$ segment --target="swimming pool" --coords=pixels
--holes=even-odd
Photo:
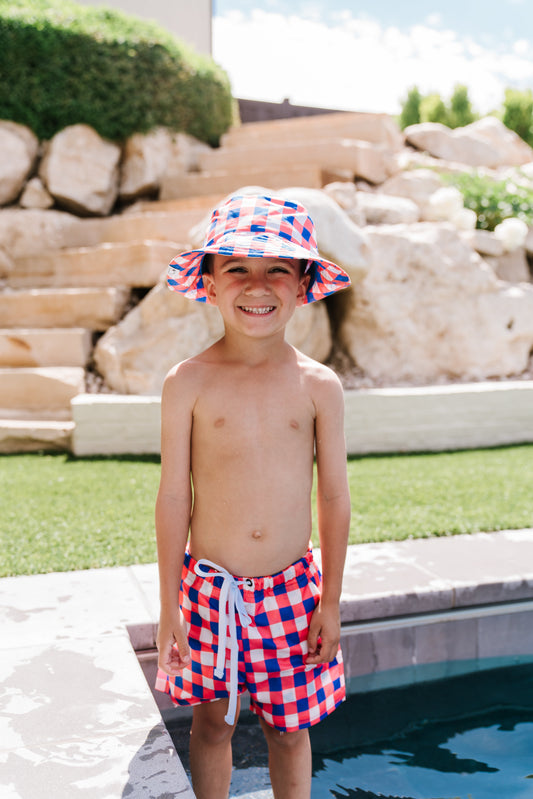
[[[533,665],[527,664],[494,669],[444,679],[352,695],[335,713],[311,731],[313,747],[313,776],[312,799],[533,799]],[[264,799],[270,796],[266,750],[259,725],[250,714],[244,714],[238,726],[234,743],[235,766],[230,797]],[[187,726],[182,723],[170,731],[179,754],[187,766]]]

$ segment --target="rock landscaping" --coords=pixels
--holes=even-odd
[[[392,117],[381,114],[342,113],[242,125],[227,132],[218,148],[163,128],[130,137],[123,146],[104,140],[88,125],[73,125],[41,143],[27,127],[5,120],[0,123],[0,451],[55,446],[63,450],[72,425],[71,399],[87,391],[157,396],[170,365],[199,351],[222,334],[217,309],[193,303],[165,289],[162,280],[168,261],[179,251],[199,243],[210,208],[230,192],[262,187],[306,204],[316,224],[320,250],[351,274],[352,288],[323,302],[299,309],[288,329],[290,343],[338,370],[348,388],[531,378],[530,355],[533,348],[533,288],[529,263],[533,255],[533,232],[519,219],[507,219],[493,231],[476,229],[476,212],[464,206],[462,194],[445,180],[447,175],[476,174],[533,189],[533,150],[493,116],[454,130],[435,124],[414,125],[401,132]],[[62,430],[35,437],[35,431],[47,421]],[[31,443],[23,444],[22,422],[31,423]]]

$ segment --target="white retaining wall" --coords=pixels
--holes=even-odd
[[[533,381],[505,381],[412,388],[394,388],[345,391],[346,408],[345,423],[348,454],[454,450],[533,442]],[[72,437],[72,450],[77,456],[104,454],[157,454],[160,450],[160,398],[156,396],[135,396],[84,394],[72,399],[72,411],[75,427]]]

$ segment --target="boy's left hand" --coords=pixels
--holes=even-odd
[[[324,607],[320,601],[313,614],[309,628],[307,641],[308,645],[308,653],[305,661],[307,666],[322,663],[329,663],[334,660],[337,655],[340,639],[340,616],[338,606]]]

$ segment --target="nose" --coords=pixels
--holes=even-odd
[[[267,280],[263,274],[249,274],[245,289],[245,293],[250,296],[262,296],[270,291]]]

